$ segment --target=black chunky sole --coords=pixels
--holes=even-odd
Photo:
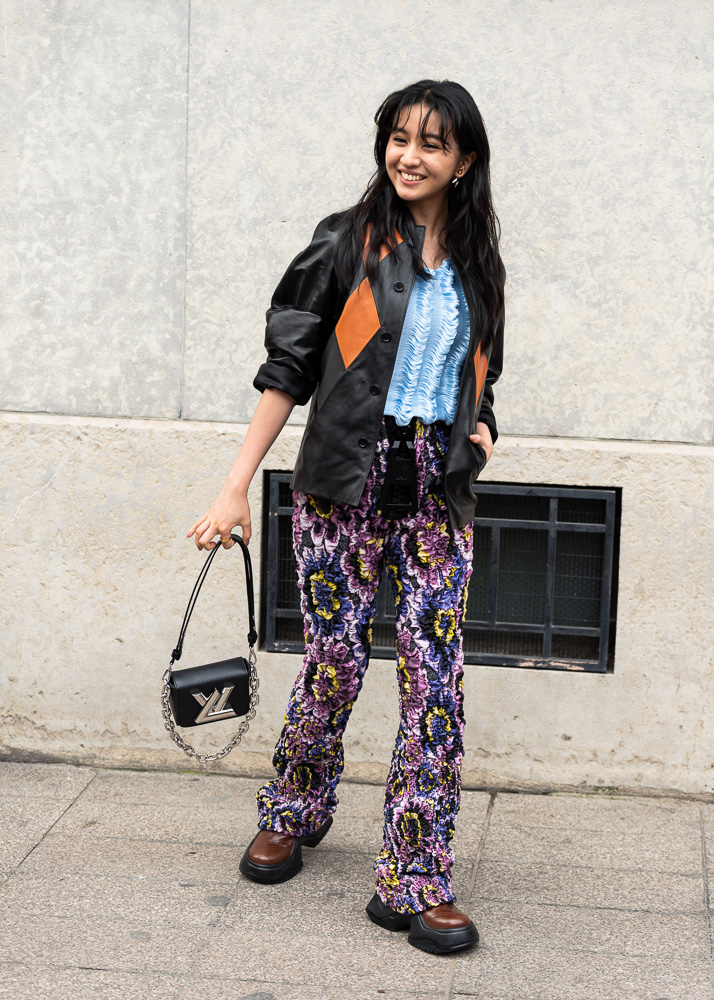
[[[403,914],[393,910],[384,904],[376,892],[366,907],[367,914],[372,921],[390,931],[409,930],[408,943],[421,950],[436,954],[448,954],[477,944],[479,940],[478,932],[472,921],[465,927],[446,929],[437,929],[425,924],[421,913],[413,914]]]
[[[256,835],[246,849],[239,864],[239,870],[247,877],[256,882],[266,884],[275,884],[285,882],[297,875],[303,866],[301,846],[316,847],[327,833],[334,819],[330,815],[323,825],[316,831],[311,834],[295,838],[290,853],[286,859],[278,864],[268,865],[255,862],[249,856],[250,848],[257,838],[260,832]]]

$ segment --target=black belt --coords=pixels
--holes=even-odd
[[[385,477],[379,501],[378,509],[385,518],[398,518],[416,511],[418,503],[416,467],[414,445],[416,422],[414,417],[407,426],[397,425],[394,416],[385,415],[385,424],[389,439],[389,447]]]

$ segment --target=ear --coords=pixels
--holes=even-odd
[[[459,164],[459,168],[463,168],[464,175],[468,171],[475,161],[478,155],[474,152],[469,153],[464,155],[460,159]]]

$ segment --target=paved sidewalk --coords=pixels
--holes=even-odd
[[[480,947],[451,957],[428,955],[408,946],[405,933],[392,934],[370,923],[363,910],[373,891],[372,861],[381,841],[382,788],[343,782],[334,826],[317,850],[304,849],[305,868],[293,881],[275,887],[257,886],[238,874],[238,859],[256,829],[255,779],[78,768],[73,766],[1,763],[2,839],[0,846],[0,996],[20,1000],[326,1000],[438,1000],[466,996],[496,1000],[713,1000],[711,888],[714,875],[714,805],[676,799],[464,792],[454,847],[458,858],[454,883],[459,905],[470,913],[481,933]]]

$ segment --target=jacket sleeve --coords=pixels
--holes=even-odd
[[[291,395],[299,406],[308,402],[319,380],[321,354],[334,326],[339,299],[338,283],[333,263],[333,254],[342,215],[338,213],[325,219],[318,224],[309,246],[292,261],[276,288],[266,315],[265,345],[268,357],[258,371],[252,385],[262,392],[265,388],[277,388]]]
[[[493,411],[494,393],[493,386],[502,373],[503,357],[504,327],[505,317],[503,313],[496,330],[484,387],[482,404],[479,412],[478,421],[486,423],[489,429],[494,444],[498,437],[498,433],[495,416]],[[505,286],[506,274],[505,267],[501,261],[501,270],[502,282]]]

